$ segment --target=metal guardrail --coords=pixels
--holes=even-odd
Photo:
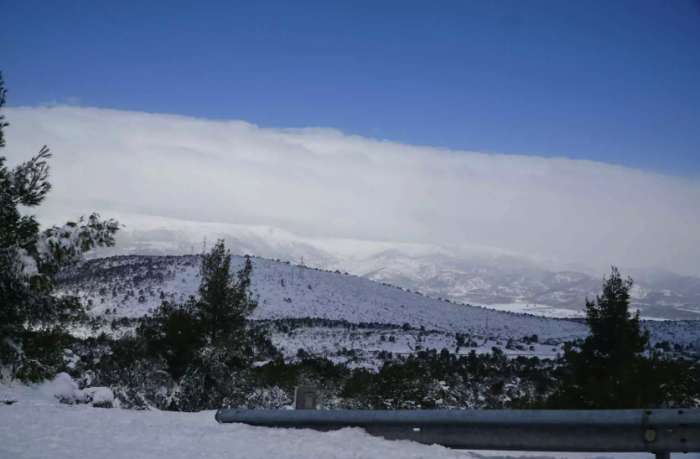
[[[671,452],[700,452],[700,409],[616,410],[398,410],[390,411],[368,410],[255,410],[219,409],[215,417],[219,423],[243,423],[256,426],[291,428],[304,428],[326,431],[349,427],[364,428],[368,433],[388,439],[410,440],[426,444],[439,444],[450,448],[533,451],[606,452],[648,452],[656,454],[657,459],[667,459]]]

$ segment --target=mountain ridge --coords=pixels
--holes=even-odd
[[[478,304],[497,309],[560,317],[583,316],[586,298],[593,299],[599,291],[603,276],[569,269],[554,270],[547,268],[545,262],[535,262],[521,255],[480,247],[460,247],[448,248],[430,244],[399,243],[342,239],[309,239],[275,227],[243,225],[186,222],[159,218],[144,217],[119,236],[117,247],[98,252],[96,256],[130,254],[179,255],[206,248],[206,242],[221,238],[239,254],[253,254],[265,258],[289,260],[309,266],[333,271],[339,270],[416,291],[438,298],[446,298],[461,303]],[[632,290],[632,305],[643,317],[662,319],[700,319],[700,278],[651,269],[622,269],[622,273],[632,275],[636,282]]]
[[[537,335],[540,343],[558,346],[564,342],[585,337],[588,329],[582,320],[557,319],[455,303],[450,300],[438,299],[413,291],[338,271],[328,271],[260,257],[251,257],[253,267],[251,288],[259,301],[251,319],[262,321],[301,319],[315,319],[333,322],[343,321],[354,324],[373,324],[436,333],[453,341],[459,334],[476,337],[485,343],[518,340]],[[77,295],[91,310],[91,315],[115,318],[143,316],[164,301],[181,302],[198,293],[200,256],[148,256],[126,255],[88,260],[62,273],[59,278],[59,293]],[[700,321],[644,321],[644,326],[651,330],[653,343],[667,341],[684,346],[700,346]],[[234,256],[232,262],[234,271],[243,265],[244,257]]]

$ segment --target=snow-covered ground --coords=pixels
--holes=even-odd
[[[536,345],[530,354],[544,357],[556,354],[551,345],[586,336],[587,328],[583,322],[542,317],[526,314],[534,309],[512,304],[503,305],[507,312],[460,304],[434,298],[357,276],[315,269],[283,262],[255,257],[253,261],[252,289],[260,300],[252,318],[264,320],[275,320],[293,318],[311,318],[346,321],[355,324],[370,322],[398,326],[408,325],[413,328],[440,332],[444,335],[437,340],[429,340],[423,348],[452,349],[455,333],[467,334],[491,348],[489,341],[521,340],[525,336],[537,335],[540,343],[547,343],[547,349]],[[197,293],[199,282],[199,258],[195,256],[124,256],[92,260],[64,274],[60,287],[62,292],[76,295],[92,307],[92,314],[112,318],[142,316],[165,300],[180,302]],[[294,336],[276,335],[274,343],[295,353],[299,347],[318,347],[328,342],[335,348],[364,349],[380,336],[367,334],[362,337],[335,331],[326,333],[328,339],[316,341],[324,331]],[[667,341],[685,346],[690,345],[700,349],[700,321],[654,321],[645,325],[650,329],[652,342]],[[400,344],[399,333],[395,333],[397,342],[382,341],[374,348],[391,352],[407,352],[411,350]],[[241,267],[242,257],[234,257],[235,268]],[[408,336],[402,341],[411,342],[412,337]]]
[[[252,290],[259,297],[259,304],[253,315],[253,319],[316,318],[348,321],[354,323],[370,322],[399,325],[407,324],[432,330],[489,335],[522,336],[536,332],[540,338],[572,339],[586,335],[586,328],[583,324],[518,314],[512,314],[479,307],[457,304],[428,297],[352,275],[315,269],[262,258],[253,258]],[[91,304],[93,313],[103,313],[112,309],[112,316],[139,317],[158,306],[163,299],[182,302],[192,295],[197,295],[199,284],[199,258],[194,256],[166,257],[128,256],[93,260],[71,272],[61,285],[64,292],[77,295],[86,303]],[[243,257],[233,257],[236,270],[242,265]]]
[[[4,459],[44,458],[59,459],[88,458],[112,459],[125,458],[134,459],[166,458],[170,459],[217,458],[265,459],[348,458],[441,458],[498,459],[502,458],[533,459],[561,458],[580,459],[610,457],[620,459],[652,459],[651,454],[559,453],[537,453],[485,451],[475,452],[450,450],[436,445],[429,446],[406,441],[390,441],[368,435],[363,430],[355,428],[323,433],[309,430],[275,429],[233,424],[217,424],[214,419],[214,412],[184,413],[96,408],[86,405],[67,405],[59,403],[53,393],[66,394],[65,379],[34,386],[0,386],[0,401],[15,400],[13,404],[0,403],[0,457]],[[673,455],[678,459],[700,459],[700,454]]]
[[[0,405],[0,458],[50,458],[54,459],[97,458],[104,459],[127,458],[131,459],[146,458],[190,459],[195,458],[265,458],[459,458],[465,455],[437,446],[425,446],[405,441],[391,442],[370,436],[359,429],[347,429],[323,434],[307,430],[272,429],[230,424],[218,424],[214,419],[214,412],[184,413],[96,408],[85,405],[60,405],[44,388],[6,387],[0,398],[14,398],[18,401],[11,405]]]
[[[514,303],[505,303],[489,304],[488,308],[500,311],[529,314],[546,317],[559,318],[578,318],[585,317],[585,312],[580,310],[574,310],[554,307],[549,305],[534,303],[522,303],[516,302]]]
[[[468,355],[473,349],[477,354],[490,353],[495,346],[499,348],[509,357],[526,356],[535,356],[539,358],[555,358],[562,350],[562,343],[528,343],[519,349],[514,346],[507,348],[507,340],[473,336],[476,340],[472,346],[460,346],[458,351],[454,334],[437,331],[421,331],[414,329],[407,330],[386,328],[371,329],[360,327],[349,329],[338,327],[325,327],[317,326],[296,328],[285,333],[277,331],[271,333],[272,342],[282,352],[286,359],[292,359],[300,348],[310,354],[324,357],[338,363],[344,363],[351,367],[379,368],[384,360],[380,357],[382,352],[389,352],[395,355],[408,355],[420,350],[433,350],[440,351],[444,349],[459,355]]]
[[[279,258],[333,271],[337,269],[370,279],[420,291],[433,297],[449,298],[457,302],[490,306],[510,303],[548,305],[552,308],[536,308],[528,312],[539,315],[558,317],[584,311],[585,297],[594,298],[600,289],[603,275],[607,273],[607,265],[601,271],[578,266],[575,271],[543,260],[537,261],[516,253],[483,246],[455,246],[346,239],[307,238],[276,227],[217,223],[191,222],[154,216],[113,213],[109,214],[127,226],[118,233],[116,247],[98,250],[95,256],[126,254],[176,255],[193,253],[202,246],[202,241],[223,238],[236,253],[247,253],[273,259]],[[651,269],[640,270],[621,267],[622,273],[635,279],[632,295],[633,306],[638,307],[643,318],[686,319],[700,319],[700,278]]]

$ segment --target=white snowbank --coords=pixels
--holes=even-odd
[[[111,407],[114,403],[114,395],[111,389],[104,387],[90,387],[84,389],[81,391],[84,401],[93,405],[93,406],[106,407]]]
[[[111,407],[114,402],[114,395],[111,389],[104,387],[90,387],[80,390],[77,383],[66,373],[59,373],[52,380],[39,384],[35,386],[36,391],[48,399],[54,398],[63,403],[71,404],[82,403],[105,407]]]
[[[54,397],[60,400],[74,402],[78,396],[80,391],[77,383],[66,373],[58,373],[52,381],[47,381],[37,386],[38,391],[47,397]]]
[[[50,457],[54,459],[72,459],[78,457],[107,459],[126,458],[166,458],[170,459],[187,458],[262,458],[290,459],[300,458],[461,458],[465,454],[436,446],[425,446],[406,441],[392,442],[373,437],[358,429],[348,429],[326,433],[320,433],[308,430],[270,429],[234,424],[218,424],[214,419],[214,412],[178,413],[154,411],[104,410],[82,405],[62,405],[51,400],[20,400],[12,405],[0,407],[0,458],[27,458]]]
[[[581,459],[611,457],[629,459],[652,459],[651,454],[591,454],[470,452],[449,450],[439,446],[427,446],[405,441],[389,441],[370,436],[360,429],[347,429],[324,433],[308,430],[272,429],[235,424],[219,424],[214,421],[214,411],[191,413],[95,409],[87,405],[61,405],[55,398],[55,393],[67,394],[73,386],[63,376],[43,386],[0,386],[0,399],[18,400],[12,405],[0,404],[0,458],[33,458],[72,459],[78,457],[108,459],[177,458],[243,458],[247,459],[348,458],[446,458],[495,459],[505,458],[531,459],[556,458]],[[700,454],[678,455],[677,459],[700,459]]]

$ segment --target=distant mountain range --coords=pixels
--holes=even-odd
[[[234,253],[255,255],[333,271],[338,270],[423,293],[429,296],[502,310],[554,317],[582,317],[586,298],[593,299],[600,291],[603,274],[595,275],[575,270],[551,270],[524,257],[492,249],[336,239],[306,238],[273,227],[202,223],[189,223],[153,217],[144,217],[121,235],[117,247],[96,254],[100,256],[119,254],[184,254],[199,253],[216,238],[223,238]],[[640,309],[641,317],[659,319],[700,319],[700,278],[656,270],[628,270],[621,267],[623,274],[632,276],[635,282],[632,292],[633,307]]]
[[[436,255],[412,256],[391,249],[352,265],[352,272],[377,280],[416,290],[431,296],[445,298],[464,303],[483,305],[497,309],[526,312],[540,315],[566,317],[582,316],[586,298],[593,299],[600,293],[602,278],[575,271],[551,271],[508,257],[470,259],[457,256]],[[634,279],[635,283],[631,291],[633,307],[639,309],[642,316],[648,318],[675,319],[700,319],[700,279],[657,271],[627,271]]]

